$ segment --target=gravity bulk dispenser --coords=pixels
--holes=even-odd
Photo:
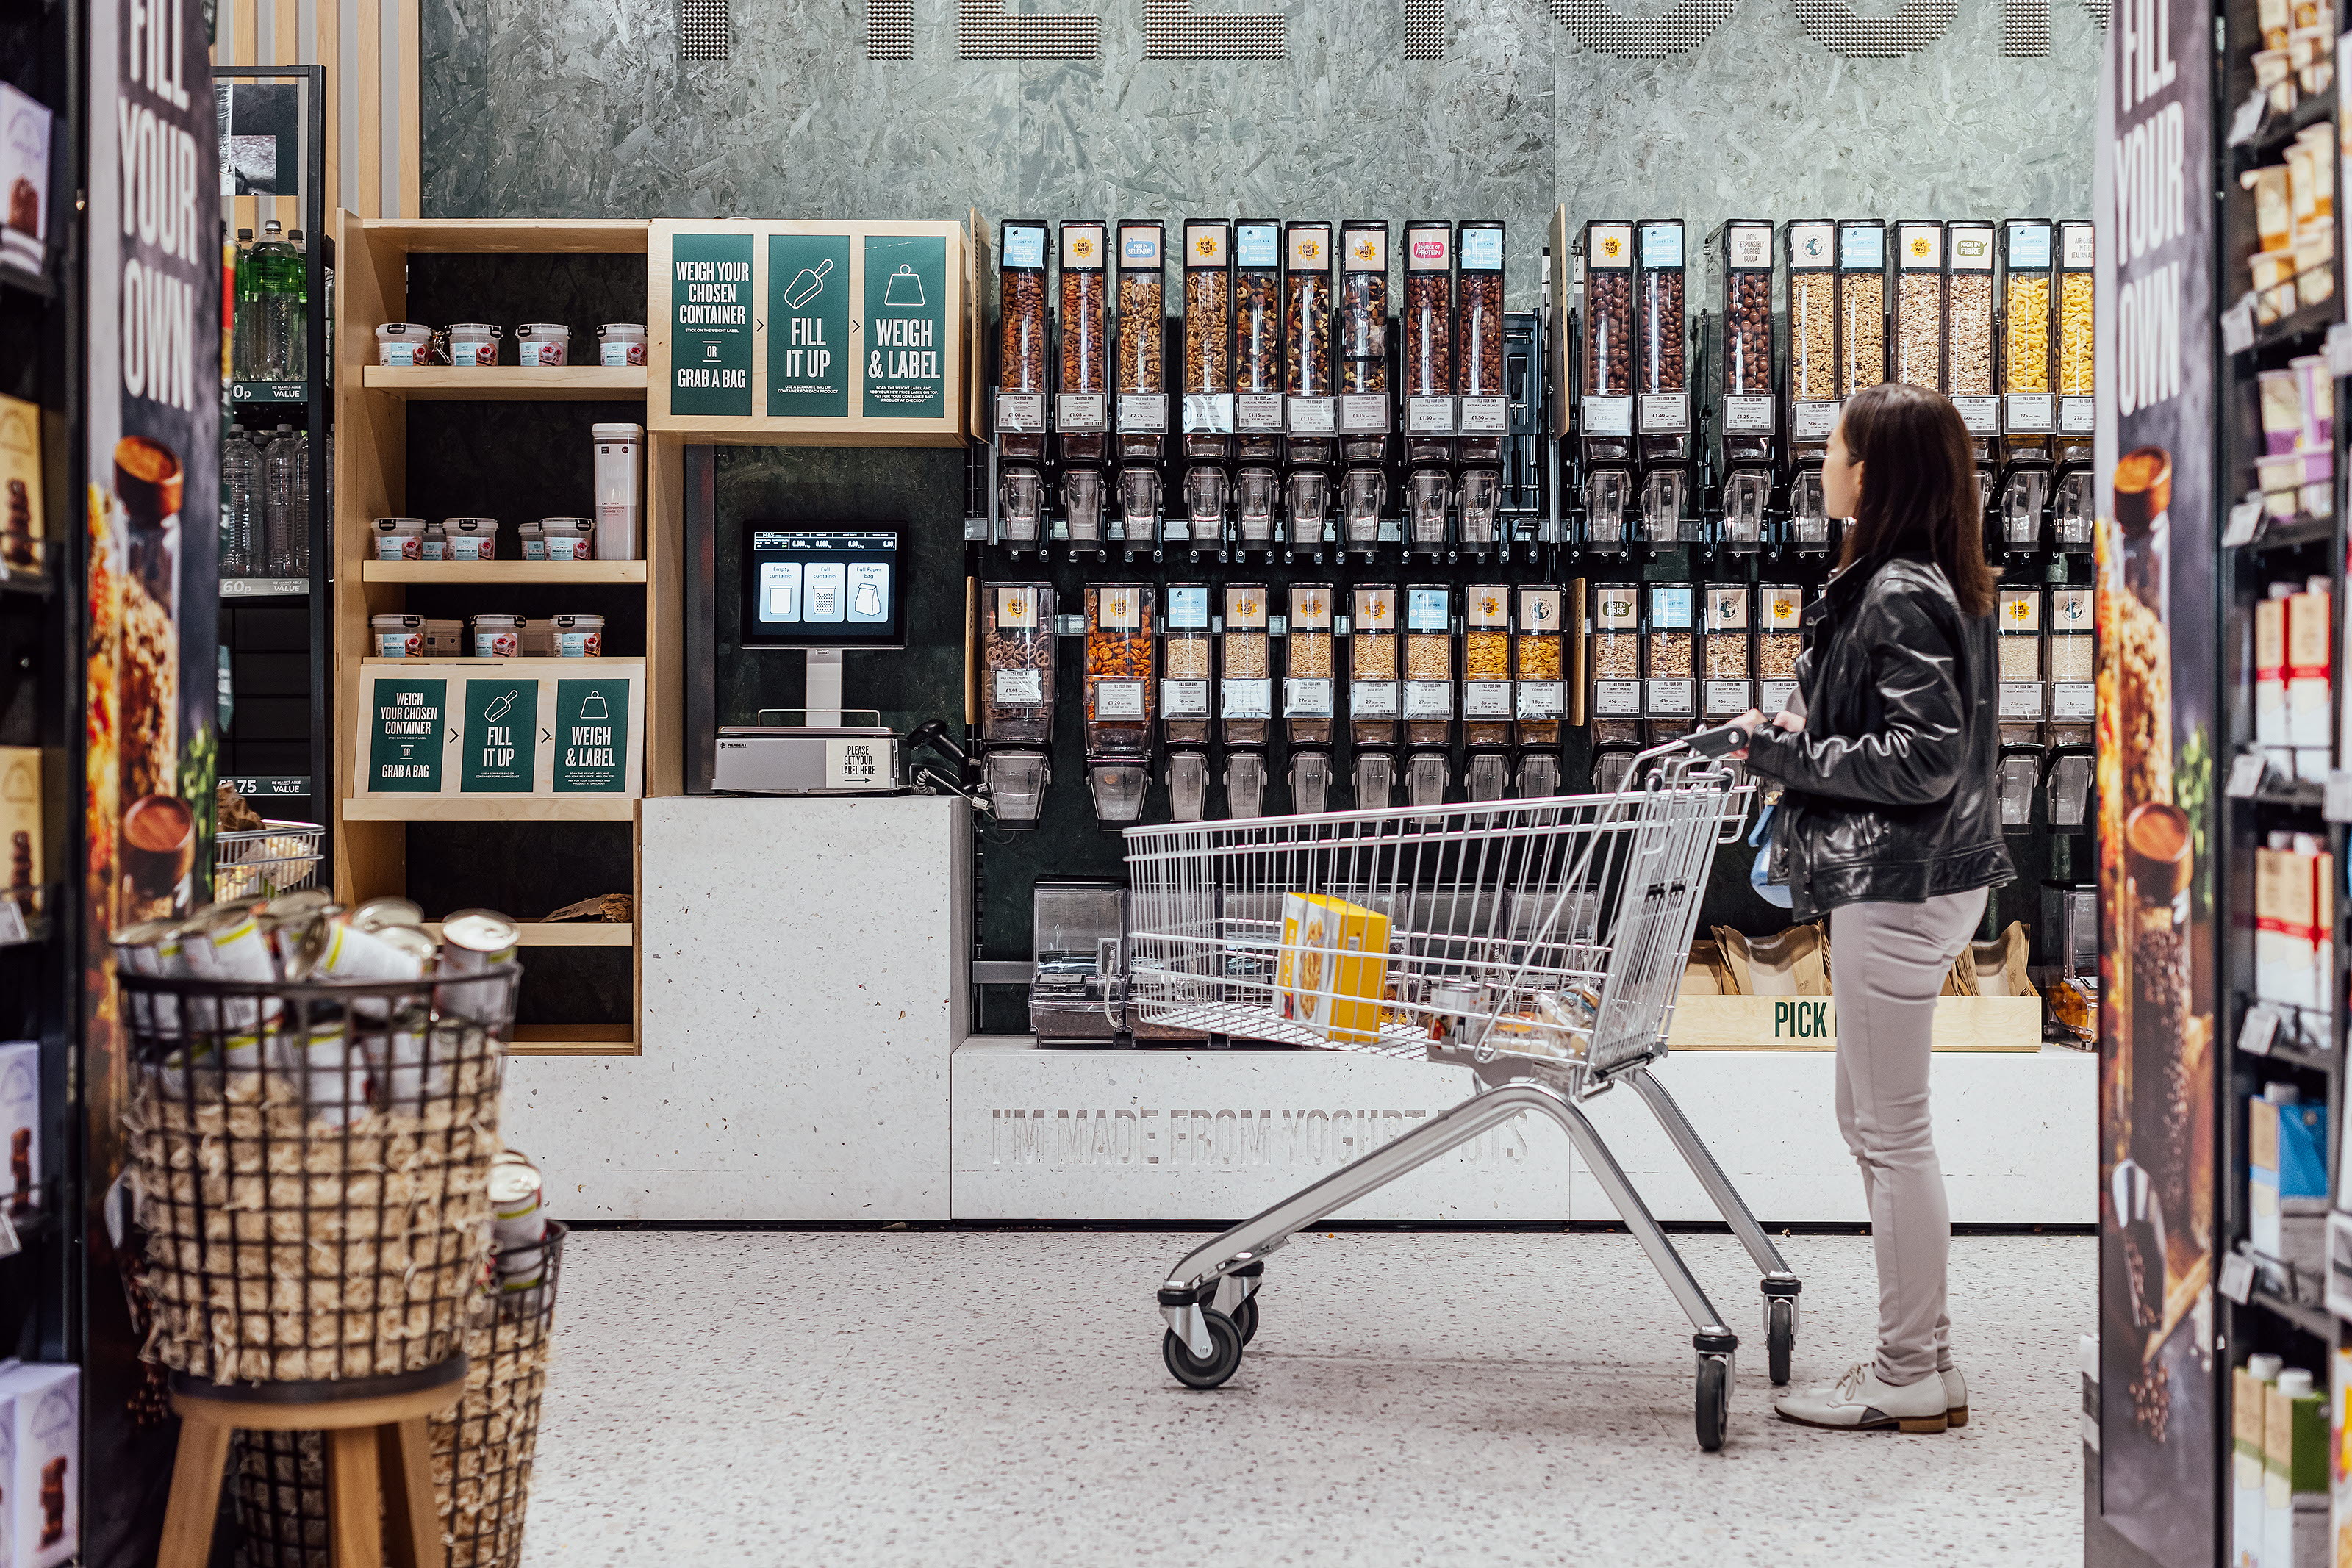
[[[1379,220],[1348,220],[1341,227],[1339,288],[1335,336],[1339,377],[1339,429],[1345,470],[1340,487],[1341,539],[1345,549],[1370,557],[1381,538],[1399,537],[1388,510],[1387,434],[1391,427],[1388,341],[1388,224]]]
[[[1111,882],[1039,879],[1034,885],[1033,907],[1033,972],[1030,987],[1030,1028],[1043,1044],[1082,1043],[1115,1039],[1125,1030],[1126,889]]]
[[[1182,447],[1187,465],[1182,487],[1181,523],[1171,510],[1165,538],[1190,543],[1195,561],[1213,550],[1223,557],[1233,475],[1230,468],[1234,418],[1233,224],[1225,220],[1189,220],[1184,225],[1181,269],[1183,284]]]
[[[1401,679],[1401,624],[1398,587],[1390,584],[1358,585],[1351,591],[1351,632],[1349,639],[1349,739],[1360,760],[1367,751],[1386,751],[1396,747],[1402,709]]]
[[[1995,225],[1986,222],[1955,220],[1946,224],[1946,390],[1969,430],[1978,465],[1980,501],[1990,510],[1993,486],[1993,464],[2001,419],[1997,382],[1994,273],[1997,248]]]
[[[1407,555],[1435,559],[1448,553],[1455,411],[1454,397],[1455,333],[1452,225],[1443,222],[1411,222],[1404,228],[1404,296],[1401,331],[1407,474],[1402,533]]]
[[[1769,716],[1786,709],[1798,686],[1797,668],[1802,650],[1804,591],[1801,585],[1767,583],[1756,588],[1758,708]]]
[[[1752,639],[1751,589],[1744,583],[1710,582],[1700,588],[1704,625],[1701,647],[1701,708],[1710,722],[1737,717],[1756,706]]]
[[[1505,227],[1497,221],[1460,223],[1455,231],[1456,297],[1455,370],[1458,475],[1455,486],[1459,536],[1463,548],[1475,555],[1506,547],[1501,516],[1504,508],[1503,444],[1510,434],[1506,314],[1504,305]],[[1526,470],[1532,476],[1540,465],[1529,461]]]
[[[1197,821],[1205,815],[1209,772],[1207,747],[1212,722],[1213,638],[1210,627],[1210,590],[1203,584],[1180,583],[1168,586],[1160,656],[1160,716],[1166,755],[1164,781],[1171,791],[1171,821]]]
[[[1895,224],[1895,289],[1893,304],[1892,380],[1937,392],[1944,391],[1945,304],[1944,225],[1936,220],[1906,220]]]
[[[2095,225],[2069,220],[2056,225],[2058,264],[2056,294],[2055,371],[2057,407],[2050,544],[2059,552],[2080,553],[2091,549],[2095,506]]]
[[[1115,536],[1124,540],[1126,559],[1133,560],[1145,549],[1158,550],[1164,501],[1160,468],[1169,414],[1165,371],[1166,332],[1162,224],[1156,222],[1121,221],[1118,239],[1118,313],[1116,359],[1118,473],[1117,483]]]
[[[1049,582],[999,583],[982,587],[981,768],[995,820],[1002,828],[1019,831],[1035,828],[1050,777],[1049,760],[1055,705],[1055,591]]]
[[[1269,220],[1244,220],[1235,225],[1234,371],[1235,445],[1238,463],[1233,491],[1234,545],[1241,559],[1255,553],[1270,559],[1278,536],[1278,468],[1285,424],[1280,225]]]
[[[1997,486],[2000,548],[2014,555],[2041,549],[2052,474],[2054,409],[2051,335],[2053,225],[2046,220],[2011,220],[2003,225],[2003,322],[2001,368],[2002,467]]]
[[[2049,680],[2048,722],[2045,727],[2050,751],[2044,786],[2052,828],[2084,831],[2090,821],[2089,799],[2093,786],[2096,697],[2095,590],[2087,586],[2054,586],[2049,590],[2045,644]]]
[[[1105,504],[1112,373],[1111,324],[1108,287],[1109,225],[1103,220],[1064,221],[1060,229],[1058,385],[1054,412],[1056,455],[1060,465],[1061,515],[1055,532],[1066,540],[1072,555],[1091,551],[1098,560],[1106,557]]]
[[[1416,808],[1442,804],[1450,780],[1448,760],[1454,731],[1455,658],[1450,590],[1440,584],[1410,584],[1405,590],[1405,618],[1403,704],[1405,739],[1410,751],[1406,765],[1407,800]]]
[[[1154,593],[1149,585],[1139,583],[1088,584],[1085,591],[1086,614],[1085,737],[1089,788],[1097,821],[1109,829],[1140,821],[1148,783],[1154,715]]]
[[[1774,363],[1773,227],[1768,221],[1731,219],[1718,230],[1717,240],[1724,280],[1721,394],[1719,424],[1723,478],[1719,506],[1719,547],[1731,553],[1756,553],[1764,542],[1773,493],[1778,485],[1778,388]]]
[[[1555,587],[1521,587],[1517,591],[1517,631],[1514,650],[1515,740],[1519,751],[1516,789],[1521,799],[1544,798],[1559,793],[1561,727],[1566,713],[1565,613],[1562,591]]]
[[[1219,693],[1220,737],[1225,747],[1228,815],[1237,818],[1262,815],[1264,790],[1269,770],[1266,752],[1272,711],[1267,589],[1262,584],[1229,583],[1224,588],[1221,656],[1223,666]]]
[[[998,468],[996,538],[1015,552],[1039,550],[1049,504],[1045,462],[1047,424],[1049,329],[1046,254],[1050,228],[1043,220],[1008,220],[1001,226],[1000,322],[994,420]]]
[[[2001,586],[1997,591],[1998,725],[2001,747],[1997,777],[2002,826],[2016,831],[2030,828],[2033,821],[2032,800],[2039,789],[2045,753],[2042,722],[2046,710],[2043,653],[2043,591],[2039,586]]]
[[[1644,709],[1650,719],[1648,738],[1653,745],[1681,737],[1694,727],[1696,706],[1695,612],[1693,585],[1687,582],[1647,584],[1648,615],[1644,643]]]
[[[1588,222],[1580,238],[1585,275],[1577,386],[1584,476],[1585,547],[1591,552],[1620,552],[1625,548],[1633,494],[1633,477],[1636,327],[1634,291],[1635,225],[1622,222]]]
[[[1592,589],[1589,667],[1591,673],[1592,762],[1594,789],[1608,792],[1622,788],[1630,774],[1633,758],[1643,746],[1641,721],[1643,706],[1640,586],[1634,583],[1601,583]]]
[[[1801,553],[1827,553],[1833,540],[1820,475],[1829,436],[1833,433],[1839,412],[1837,323],[1836,225],[1824,220],[1788,224],[1785,233],[1788,265],[1788,391],[1792,457],[1789,500],[1789,541]]]
[[[1283,705],[1286,738],[1293,750],[1294,800],[1297,795],[1302,747],[1325,759],[1321,776],[1328,781],[1329,748],[1332,740],[1335,673],[1334,591],[1329,584],[1295,583],[1288,588]]]
[[[1654,548],[1672,548],[1688,540],[1689,494],[1692,486],[1684,227],[1681,220],[1645,220],[1637,226],[1635,410],[1643,538]]]
[[[1287,521],[1288,553],[1320,562],[1334,538],[1335,475],[1339,455],[1333,341],[1335,245],[1330,223],[1292,222],[1286,227],[1283,278],[1286,440],[1283,506]]]
[[[1465,592],[1464,608],[1462,710],[1465,744],[1469,748],[1464,779],[1468,800],[1482,802],[1503,799],[1508,781],[1512,721],[1511,591],[1508,584],[1473,584]]]

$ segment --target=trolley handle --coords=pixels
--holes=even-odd
[[[1644,758],[1667,753],[1681,746],[1703,758],[1719,759],[1745,747],[1752,737],[1747,727],[1736,722],[1698,730],[1675,741],[1642,754]]]

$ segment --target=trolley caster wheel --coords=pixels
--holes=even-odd
[[[1717,1452],[1723,1447],[1727,1427],[1730,1367],[1727,1358],[1704,1353],[1698,1357],[1696,1404],[1696,1427],[1698,1444],[1703,1451]]]
[[[1195,1356],[1188,1343],[1172,1328],[1163,1335],[1163,1360],[1173,1377],[1189,1387],[1206,1390],[1219,1387],[1234,1375],[1242,1360],[1244,1338],[1233,1320],[1211,1308],[1202,1311],[1213,1345],[1212,1354],[1204,1360]]]
[[[1791,1298],[1773,1297],[1767,1301],[1768,1359],[1770,1382],[1775,1386],[1785,1386],[1790,1380],[1792,1354],[1796,1333],[1795,1303]]]
[[[1231,1320],[1238,1332],[1242,1344],[1245,1347],[1254,1338],[1259,1327],[1259,1311],[1255,1295],[1243,1299],[1231,1315]]]

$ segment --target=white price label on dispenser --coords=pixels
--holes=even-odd
[[[1512,689],[1510,681],[1466,681],[1464,689],[1464,714],[1466,718],[1507,718],[1512,716]]]
[[[1063,393],[1056,397],[1055,425],[1057,430],[1068,433],[1097,433],[1108,428],[1106,400],[1103,394]]]
[[[1351,714],[1354,718],[1369,720],[1389,720],[1399,716],[1399,685],[1392,681],[1358,681],[1351,683],[1350,693]]]
[[[1265,719],[1271,717],[1271,695],[1272,682],[1270,678],[1227,679],[1221,687],[1222,717],[1229,719]]]
[[[1210,682],[1199,679],[1171,679],[1162,681],[1162,711],[1164,716],[1173,717],[1206,716],[1209,711],[1208,694]]]
[[[1538,720],[1555,720],[1563,716],[1565,706],[1565,682],[1553,680],[1532,680],[1517,683],[1517,716],[1521,719]]]
[[[1146,684],[1138,680],[1097,681],[1095,689],[1095,718],[1099,719],[1141,719],[1147,715]]]
[[[1167,427],[1168,400],[1164,394],[1121,394],[1118,398],[1118,419],[1121,431],[1150,434],[1164,433]]]
[[[1453,684],[1449,681],[1409,681],[1404,684],[1404,716],[1408,719],[1450,719],[1453,716]]]
[[[1774,398],[1769,395],[1734,395],[1724,398],[1723,429],[1727,434],[1770,434],[1774,428]]]
[[[992,702],[998,706],[1032,706],[1044,703],[1043,671],[1039,669],[1001,669],[994,672]]]
[[[1284,680],[1284,708],[1286,717],[1330,717],[1332,711],[1332,681],[1328,678],[1288,677]]]

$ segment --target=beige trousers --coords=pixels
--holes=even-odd
[[[1947,1294],[1949,1218],[1943,1175],[1933,1141],[1928,1093],[1932,1019],[1946,975],[1979,925],[1990,895],[1982,889],[1912,903],[1874,902],[1847,904],[1832,911],[1830,928],[1832,985],[1836,1003],[1836,1108],[1843,1134],[1861,1171],[1873,1228],[1880,1304],[1875,1375],[1887,1385],[1910,1385],[1951,1365]]]

